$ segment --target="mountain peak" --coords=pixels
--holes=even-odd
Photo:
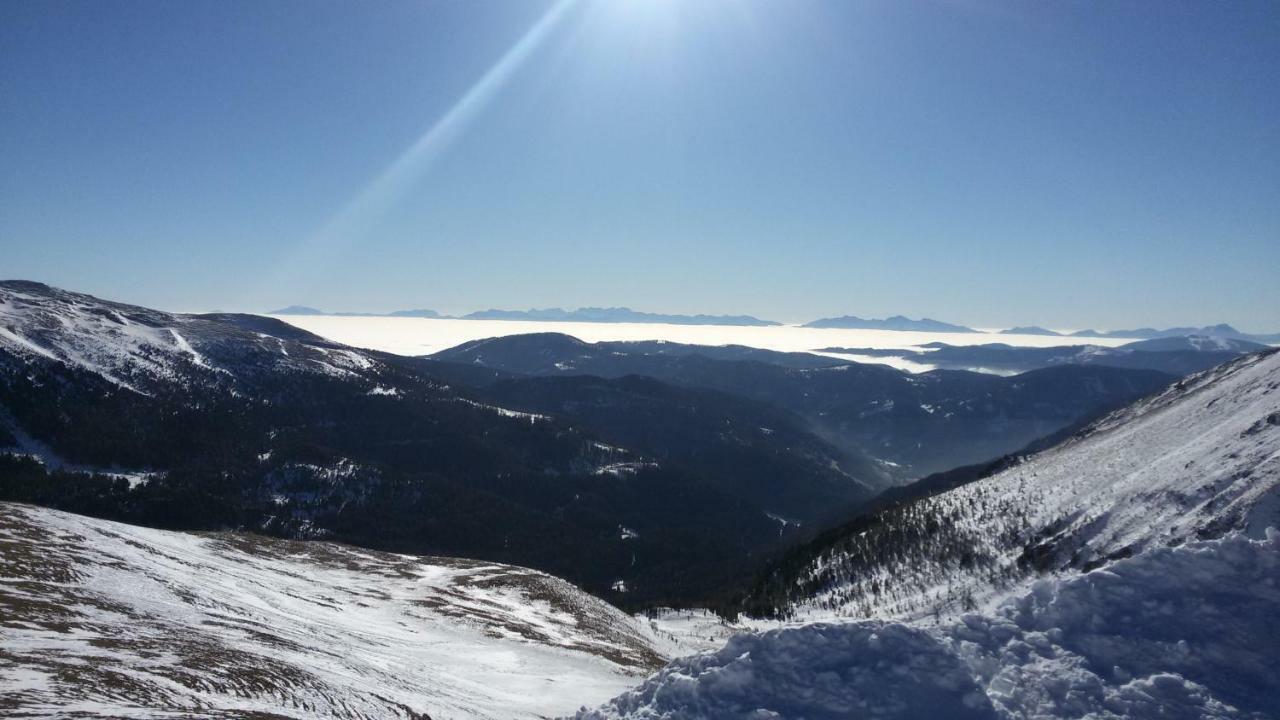
[[[309,306],[291,305],[286,307],[269,311],[265,314],[272,315],[307,315],[311,316],[328,314],[323,311]]]

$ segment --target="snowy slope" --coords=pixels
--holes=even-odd
[[[1160,394],[1104,418],[1068,441],[983,480],[862,518],[782,563],[755,599],[789,619],[743,621],[757,631],[738,634],[718,651],[677,659],[636,688],[594,709],[579,710],[578,720],[829,718],[1274,718],[1280,716],[1280,467],[1280,352],[1250,355],[1179,383]]]
[[[161,384],[230,385],[262,372],[301,371],[339,376],[376,375],[380,363],[368,353],[337,345],[272,319],[228,315],[208,316],[173,314],[105,300],[28,281],[4,281],[0,283],[0,348],[28,361],[54,361],[98,374],[117,386],[139,392],[149,392]],[[259,331],[250,328],[253,322],[261,326]]]
[[[1280,533],[1271,531],[1267,540],[1252,541],[1239,535],[1172,548],[1155,548],[1102,570],[1039,583],[987,613],[973,613],[938,624],[872,621],[838,624],[818,623],[735,637],[719,652],[679,659],[635,689],[594,710],[580,710],[578,720],[658,720],[805,718],[993,719],[1034,718],[1148,719],[1275,718],[1280,698]]]
[[[77,713],[102,717],[223,717],[256,713],[279,717],[331,717],[534,718],[569,712],[584,702],[598,702],[625,689],[662,661],[633,619],[557,578],[522,568],[467,560],[400,556],[317,542],[304,543],[239,535],[197,535],[146,529],[15,504],[0,504],[0,716],[64,717]]]
[[[799,572],[782,578],[790,615],[801,620],[844,616],[900,618],[973,609],[1039,572],[1068,568],[1089,569],[1152,547],[1172,545],[1241,529],[1256,537],[1269,525],[1280,525],[1280,352],[1250,355],[1179,382],[1162,393],[1111,414],[1068,441],[986,479],[882,513],[849,529],[816,551]]]

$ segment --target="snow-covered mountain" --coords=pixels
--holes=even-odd
[[[1088,569],[1159,546],[1171,546],[1240,529],[1258,537],[1268,525],[1280,526],[1280,351],[1249,355],[1181,381],[1161,393],[1106,416],[1065,442],[980,481],[857,519],[793,553],[787,570],[778,572],[761,596],[777,591],[778,610],[795,617],[845,615],[901,618],[975,608],[997,588],[1013,584],[1033,573],[1071,568]]]
[[[18,504],[0,502],[0,715],[30,717],[80,717],[467,718],[539,718],[572,711],[584,701],[601,701],[634,683],[663,660],[640,623],[562,580],[520,567],[451,558],[392,555],[327,543],[290,541],[235,534],[190,534],[147,529]]]
[[[23,358],[51,360],[98,375],[120,388],[146,393],[173,383],[232,388],[264,375],[288,372],[318,373],[339,377],[376,377],[380,363],[372,354],[333,343],[276,320],[256,316],[227,314],[195,315],[175,314],[109,301],[28,281],[0,281],[0,348]]]
[[[756,608],[778,612],[788,620],[743,622],[758,632],[740,634],[717,652],[677,659],[637,688],[576,716],[581,720],[627,720],[717,718],[1275,718],[1280,707],[1280,450],[1280,351],[1247,356],[1178,383],[1163,393],[1113,413],[1062,444],[973,483],[863,517],[793,552],[756,590]]]
[[[839,452],[783,411],[712,392],[672,387],[657,381],[554,384],[516,378],[502,383],[503,396],[472,386],[479,377],[492,384],[503,375],[478,368],[358,349],[331,342],[272,318],[225,314],[185,315],[132,306],[30,282],[0,281],[0,499],[30,502],[110,519],[178,530],[247,529],[283,537],[329,539],[402,552],[464,556],[537,567],[625,605],[688,603],[738,576],[814,522],[842,516],[872,493],[841,466]]]

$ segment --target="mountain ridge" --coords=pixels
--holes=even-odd
[[[883,319],[867,319],[847,315],[838,317],[824,318],[805,323],[802,327],[815,328],[863,329],[880,330],[924,332],[963,333],[976,333],[981,332],[968,327],[926,318],[915,320],[899,315]]]

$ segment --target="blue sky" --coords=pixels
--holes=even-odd
[[[674,0],[338,3],[340,2],[7,2],[0,11],[0,272],[166,309],[261,310],[294,302],[357,312],[425,307],[451,313],[490,307],[622,305],[658,312],[748,313],[789,322],[833,315],[925,315],[981,326],[1029,324],[1079,328],[1231,322],[1251,331],[1280,329],[1280,3],[1081,2],[1057,3]]]

